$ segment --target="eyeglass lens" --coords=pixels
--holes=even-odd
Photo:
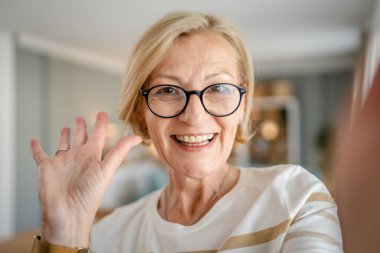
[[[179,114],[187,104],[187,97],[185,91],[177,86],[165,85],[160,85],[150,90],[148,98],[148,104],[151,110],[156,114],[163,117],[171,117]],[[240,94],[239,89],[233,85],[229,84],[216,84],[206,88],[204,91],[201,99],[204,107],[210,114],[217,116],[224,116],[229,114],[236,110],[239,105],[241,97]]]

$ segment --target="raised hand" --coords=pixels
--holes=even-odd
[[[106,142],[108,118],[107,113],[98,113],[94,129],[87,139],[86,121],[82,118],[77,118],[75,132],[72,145],[70,145],[70,128],[62,128],[55,156],[49,157],[42,149],[39,140],[31,140],[31,150],[39,170],[39,194],[42,213],[42,238],[50,243],[70,247],[88,247],[90,230],[97,211],[100,205],[107,188],[116,170],[120,165],[131,148],[141,142],[141,138],[137,136],[123,137],[102,160],[102,150]]]

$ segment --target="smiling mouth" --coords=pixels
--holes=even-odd
[[[196,147],[205,146],[209,144],[216,136],[217,135],[215,132],[214,134],[198,135],[190,135],[192,136],[184,135],[173,135],[171,136],[175,141],[181,145],[188,147]]]

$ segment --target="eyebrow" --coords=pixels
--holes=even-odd
[[[235,78],[228,72],[223,70],[222,71],[214,73],[212,73],[206,76],[205,79],[206,80],[208,80],[217,76],[222,75],[227,75],[231,77],[231,78]]]
[[[154,77],[152,80],[161,78],[168,79],[172,80],[178,83],[183,83],[180,77],[178,77],[173,75],[162,73],[164,74],[160,74]],[[221,72],[212,73],[206,76],[205,79],[206,80],[208,80],[221,75],[226,75],[232,78],[235,78],[229,72],[225,71],[219,71]]]
[[[182,83],[182,82],[181,78],[178,77],[173,75],[167,74],[160,74],[158,75],[153,77],[153,80],[162,78],[167,79],[169,79],[177,82],[178,83]]]

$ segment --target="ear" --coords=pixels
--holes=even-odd
[[[150,138],[149,136],[148,129],[146,121],[146,105],[140,100],[136,109],[135,116],[136,114],[136,121],[138,125],[139,130],[144,140],[145,142],[145,140]]]
[[[239,125],[242,124],[244,117],[244,116],[246,109],[246,100],[244,96],[239,107]]]

